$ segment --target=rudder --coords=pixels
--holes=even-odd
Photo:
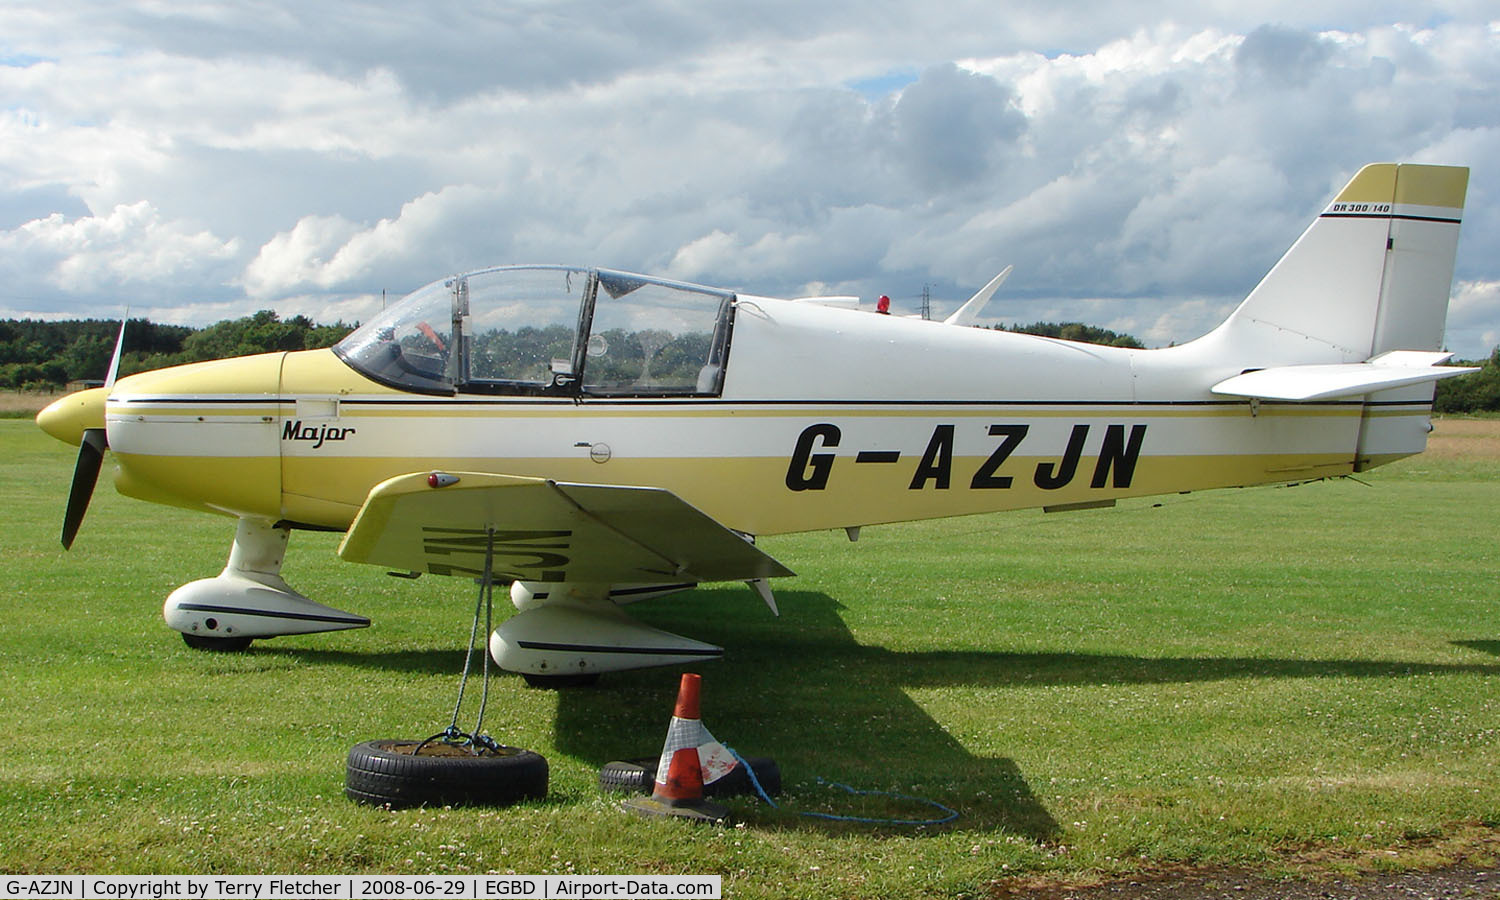
[[[1397,167],[1386,259],[1378,312],[1370,356],[1392,350],[1441,350],[1468,177],[1468,168],[1419,165],[1404,165]]]

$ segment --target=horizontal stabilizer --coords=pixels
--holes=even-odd
[[[668,491],[654,488],[556,482],[545,479],[478,473],[423,473],[392,477],[373,488],[337,552],[343,559],[432,574],[481,575],[488,551],[495,575],[536,582],[631,583],[673,581],[713,582],[784,576],[793,574],[750,542]]]
[[[1453,354],[1444,352],[1391,351],[1361,363],[1288,366],[1267,368],[1247,372],[1219,382],[1210,389],[1217,394],[1267,400],[1310,401],[1354,398],[1375,392],[1438,380],[1477,371],[1477,368],[1437,366]]]

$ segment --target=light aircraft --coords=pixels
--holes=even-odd
[[[110,383],[62,398],[37,416],[46,432],[81,447],[62,538],[72,544],[107,448],[117,462],[116,489],[131,497],[228,515],[238,522],[225,570],[177,589],[165,600],[164,619],[194,647],[242,650],[257,638],[365,627],[368,619],[308,600],[281,579],[283,552],[292,530],[343,531],[340,557],[405,572],[508,579],[516,611],[489,638],[497,664],[541,683],[561,684],[609,671],[714,658],[722,649],[643,625],[622,610],[625,603],[713,581],[746,580],[775,611],[767,580],[792,573],[754,545],[754,536],[867,525],[1022,508],[1071,509],[1112,505],[1119,498],[1226,487],[1301,482],[1364,471],[1425,449],[1435,380],[1474,370],[1439,365],[1468,169],[1379,163],[1361,169],[1226,321],[1201,339],[1167,349],[1129,350],[967,327],[1006,272],[943,323],[861,311],[857,298],[774,299],[606,269],[512,265],[443,278],[417,290],[330,349],[235,358],[137,374]]]

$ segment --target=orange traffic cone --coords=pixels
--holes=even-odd
[[[704,799],[705,763],[712,773],[710,781],[720,777],[735,765],[732,755],[713,739],[701,723],[699,699],[701,676],[686,672],[681,679],[677,702],[659,763],[652,796],[632,798],[622,804],[625,809],[636,814],[650,816],[673,816],[701,822],[725,822],[729,816],[729,810],[721,805]]]

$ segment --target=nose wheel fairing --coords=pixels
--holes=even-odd
[[[262,520],[241,518],[227,565],[218,576],[194,581],[175,590],[167,599],[162,612],[168,626],[190,637],[190,646],[215,646],[212,641],[227,640],[237,643],[249,639],[369,627],[369,619],[315,602],[292,589],[279,575],[289,531]]]
[[[227,570],[218,576],[194,581],[175,590],[167,599],[163,613],[167,625],[183,633],[201,637],[258,638],[369,627],[370,620],[313,601],[292,589],[278,578],[271,583]]]

